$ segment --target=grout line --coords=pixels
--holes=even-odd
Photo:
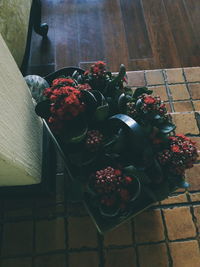
[[[150,210],[159,209],[170,209],[182,207],[191,207],[193,205],[200,205],[200,201],[196,201],[191,203],[187,202],[181,203],[176,203],[166,204],[154,206],[149,208]]]
[[[190,207],[190,212],[192,216],[192,218],[196,231],[196,235],[199,246],[200,249],[200,237],[199,239],[200,234],[197,223],[197,219],[195,215],[194,208],[191,198],[192,197],[188,194],[187,196],[188,200],[192,205]]]
[[[165,81],[162,83],[151,84],[147,84],[149,88],[150,87],[163,86],[167,83],[169,85],[179,85],[179,84],[183,85],[196,84],[200,84],[200,81],[196,81],[188,82],[188,81],[184,79],[184,80],[183,82],[169,83],[167,79],[167,75],[166,70],[169,70],[167,69],[163,69],[163,71],[165,74]],[[186,77],[184,76],[183,76],[184,78]],[[146,73],[146,70],[145,71]]]
[[[192,106],[194,112],[195,110],[195,106],[194,106],[192,97],[188,84],[190,83],[187,82],[187,78],[183,67],[182,70],[182,71],[185,83],[187,91],[188,91],[190,98],[190,99]]]
[[[139,257],[139,253],[138,248],[136,241],[135,227],[135,223],[134,219],[131,219],[132,232],[132,236],[133,246],[135,248],[136,262],[137,267],[140,267]]]
[[[98,248],[99,260],[99,267],[104,267],[105,265],[105,261],[107,260],[105,260],[104,245],[103,240],[104,242],[104,236],[102,235],[97,231]]]
[[[149,87],[147,82],[146,71],[145,69],[144,71],[144,75],[145,87]]]
[[[161,210],[161,215],[164,228],[165,242],[167,250],[167,254],[168,258],[169,267],[173,267],[173,262],[172,257],[170,252],[169,241],[167,227],[164,214],[162,208]]]
[[[53,255],[62,254],[67,255],[68,252],[73,253],[95,252],[96,252],[100,251],[98,247],[94,248],[88,247],[82,247],[80,248],[71,248],[67,251],[66,249],[59,249],[51,251],[41,253],[37,253],[34,255],[35,259],[37,257]],[[29,253],[25,254],[21,254],[4,256],[0,257],[2,259],[13,259],[22,258],[33,257],[33,254],[32,253]],[[116,245],[118,246],[113,246],[105,247],[105,250],[109,251],[116,250],[123,250],[129,248],[133,248],[136,246],[132,245]],[[137,248],[138,247],[141,246],[145,246],[161,244],[165,244],[166,242],[166,240],[161,240],[163,241],[148,242],[136,243]],[[178,239],[174,240],[168,240],[169,245],[171,243],[194,241],[198,239],[194,237],[195,238]],[[70,266],[68,265],[67,265],[68,267]]]
[[[35,215],[35,219],[36,221],[49,220],[53,220],[57,218],[68,218],[68,216],[75,217],[80,217],[80,218],[84,217],[88,217],[88,214],[81,214],[73,212],[68,212],[67,215],[65,210],[64,213],[59,213],[51,215],[52,216],[47,215],[41,216]],[[167,204],[163,204],[155,205],[151,207],[149,207],[149,210],[159,209],[161,208],[166,209],[178,207],[196,205],[200,205],[200,201],[193,201],[192,203],[184,202],[171,203]],[[29,215],[31,216],[23,217],[12,217],[5,219],[0,219],[0,224],[17,222],[26,221],[31,221],[33,220],[33,216]],[[185,192],[179,192],[181,193],[176,193],[170,196],[174,197],[182,195]],[[196,191],[189,191],[190,194],[200,193],[200,191],[198,190]]]
[[[68,267],[69,265],[69,240],[68,223],[67,218],[64,219],[65,235],[65,244],[66,252],[65,263],[65,267]]]
[[[166,69],[165,71],[163,68],[162,73],[164,80],[164,85],[165,85],[168,98],[170,107],[171,108],[171,112],[169,113],[173,113],[175,112],[173,102],[172,94],[169,87],[167,79]]]

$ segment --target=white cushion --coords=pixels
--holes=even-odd
[[[42,120],[35,114],[33,102],[32,101],[30,92],[20,72],[0,33],[0,186],[27,185],[41,183],[42,148]]]

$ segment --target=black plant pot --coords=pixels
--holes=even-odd
[[[83,74],[85,71],[83,69],[76,67],[64,67],[66,68],[62,68],[52,73],[51,73],[44,77],[46,81],[50,84],[51,84],[53,80],[61,76],[72,76],[75,71],[76,71],[80,74]]]

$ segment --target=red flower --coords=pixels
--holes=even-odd
[[[98,74],[99,70],[99,67],[98,66],[94,66],[92,69],[92,71],[94,74]]]
[[[172,151],[176,153],[180,153],[181,152],[179,146],[177,145],[172,145],[171,148]]]
[[[50,97],[51,102],[52,101],[55,101],[56,100],[58,96],[57,96],[54,94],[53,93]]]
[[[49,97],[52,93],[52,92],[51,88],[46,88],[43,93],[45,96]]]
[[[150,96],[145,96],[144,101],[145,104],[152,104],[156,103],[156,99],[154,97]]]
[[[126,176],[125,179],[126,184],[131,184],[133,180],[133,178],[128,176]]]
[[[114,174],[117,176],[121,176],[122,173],[121,170],[117,169],[115,169]]]
[[[192,142],[191,139],[182,134],[176,134],[178,135],[175,135],[183,140]]]
[[[98,61],[94,64],[100,67],[105,67],[106,65],[106,63],[102,61]]]
[[[64,83],[65,84],[72,85],[74,82],[74,80],[70,78],[56,78],[58,79],[54,79],[52,83],[53,88],[54,87]]]
[[[90,73],[89,70],[86,70],[84,73],[85,76],[89,74]]]

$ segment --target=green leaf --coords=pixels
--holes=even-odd
[[[123,169],[125,174],[134,177],[132,176],[136,176],[139,180],[141,184],[147,184],[151,183],[151,181],[147,175],[146,175],[144,171],[137,170],[133,165],[129,165],[131,166],[128,166]]]
[[[79,72],[76,70],[75,70],[72,75],[72,79],[73,79],[77,80],[79,76]]]
[[[94,118],[99,121],[103,121],[104,120],[108,117],[109,113],[109,105],[107,104],[103,106],[99,106],[96,110],[94,114]]]
[[[73,129],[69,130],[71,131],[71,138],[68,139],[67,142],[72,143],[78,143],[82,141],[85,137],[87,133],[88,127],[86,126],[85,128],[79,129]]]
[[[133,94],[133,98],[137,99],[138,97],[145,93],[146,94],[152,94],[153,91],[152,90],[148,90],[148,88],[146,87],[141,87],[137,88]]]
[[[97,106],[96,110],[94,114],[94,118],[99,121],[103,121],[104,120],[108,117],[109,113],[109,106],[105,98],[102,93],[101,93],[98,91],[93,91],[92,93],[95,98],[97,102]]]
[[[130,95],[127,95],[123,93],[123,94],[120,95],[118,99],[118,106],[119,110],[121,113],[125,113],[126,111],[126,104],[133,99],[132,98]]]
[[[173,131],[174,129],[175,131],[176,126],[173,124],[169,122],[168,122],[161,124],[157,125],[158,128],[162,133],[167,134]]]
[[[136,106],[136,110],[139,111],[140,111],[140,109],[142,105],[142,100],[140,98],[138,101],[137,99]]]
[[[133,91],[131,87],[126,87],[124,88],[125,92],[125,95],[131,96],[132,98],[133,94]]]
[[[121,63],[119,72],[116,77],[109,82],[106,88],[106,91],[110,92],[114,90],[114,89],[118,84],[119,86],[121,82],[122,84],[123,79],[126,74],[126,69],[124,65],[122,64]]]

